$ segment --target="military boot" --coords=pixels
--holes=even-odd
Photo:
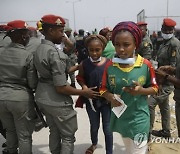
[[[162,130],[156,131],[158,130],[152,130],[152,135],[159,137],[162,137],[167,138],[171,137],[171,134],[169,130]]]
[[[9,150],[5,149],[2,151],[2,154],[18,154],[18,151],[11,153],[7,151]]]

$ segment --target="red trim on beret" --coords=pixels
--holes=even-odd
[[[8,23],[7,22],[8,30],[17,29],[27,29],[28,27],[26,22],[22,20],[16,20],[12,21]]]
[[[145,22],[137,22],[137,25],[140,26],[146,26],[148,24]]]
[[[65,21],[62,17],[54,15],[46,15],[41,18],[43,24],[48,24],[55,25],[64,26],[65,25]]]
[[[173,20],[169,18],[165,18],[163,21],[163,25],[168,27],[172,27],[176,26],[176,22]]]

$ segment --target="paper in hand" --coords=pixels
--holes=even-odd
[[[121,106],[113,107],[112,110],[117,117],[118,118],[123,114],[127,107],[127,106],[121,98],[120,100],[120,97],[118,95],[114,94],[115,99],[121,103]]]

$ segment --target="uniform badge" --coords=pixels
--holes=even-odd
[[[61,25],[62,23],[60,19],[58,18],[55,23],[58,25]]]
[[[110,84],[111,86],[115,86],[115,76],[109,76],[110,82]]]
[[[147,47],[149,43],[147,42],[145,42],[144,45],[144,47]]]
[[[176,55],[176,51],[174,51],[176,50],[172,51],[172,57],[175,57]]]

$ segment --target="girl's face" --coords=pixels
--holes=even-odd
[[[122,31],[118,33],[117,33],[115,37],[114,44],[116,52],[119,57],[123,59],[132,58],[134,54],[134,49],[135,51],[136,47],[135,41],[133,36],[130,32],[126,31]]]
[[[94,60],[98,60],[101,56],[103,51],[103,47],[102,43],[98,40],[93,40],[89,42],[88,47],[88,52],[90,57]]]

